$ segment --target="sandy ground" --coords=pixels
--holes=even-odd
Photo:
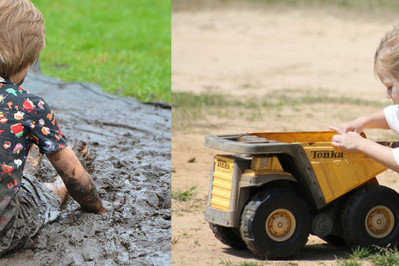
[[[94,161],[88,165],[94,167],[93,177],[107,211],[103,216],[76,211],[78,204],[71,199],[58,220],[45,226],[35,238],[24,249],[1,258],[0,265],[131,265],[169,265],[171,248],[170,237],[171,228],[170,169],[170,127],[171,110],[144,104],[133,98],[123,98],[103,93],[98,86],[84,83],[65,82],[35,74],[30,74],[22,86],[31,92],[42,96],[52,106],[63,131],[71,146],[78,140],[85,140]],[[49,181],[55,174],[49,161],[43,160],[38,178]]]
[[[316,236],[311,236],[305,248],[289,260],[264,262],[247,251],[237,251],[222,244],[214,237],[204,218],[209,182],[208,174],[215,154],[220,153],[203,146],[204,137],[211,134],[236,133],[259,131],[290,131],[327,130],[329,125],[338,125],[362,114],[377,111],[390,103],[385,97],[385,89],[373,75],[373,55],[379,40],[394,22],[392,15],[383,16],[336,9],[271,6],[258,4],[227,4],[203,5],[199,8],[178,2],[174,5],[172,20],[172,92],[185,92],[230,95],[240,98],[254,96],[259,99],[279,95],[294,97],[306,95],[325,97],[344,97],[366,101],[370,104],[326,102],[298,103],[294,106],[287,104],[278,109],[259,110],[256,119],[245,118],[252,110],[240,110],[242,115],[221,117],[207,113],[196,121],[175,121],[177,111],[172,111],[172,124],[187,124],[172,131],[172,191],[183,191],[198,185],[194,198],[187,202],[172,201],[172,265],[237,265],[244,262],[252,262],[274,265],[336,265],[339,258],[344,258],[349,249],[330,246]],[[399,189],[396,172],[387,171],[377,177],[381,183]],[[392,134],[370,129],[367,133],[370,138],[395,138]]]

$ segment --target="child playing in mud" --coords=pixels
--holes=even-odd
[[[20,87],[27,73],[29,66],[37,61],[40,53],[45,44],[45,37],[44,22],[41,14],[29,0],[0,0],[0,165],[0,256],[23,245],[30,238],[34,236],[43,225],[57,218],[61,205],[65,200],[68,193],[80,204],[83,211],[98,213],[106,213],[91,177],[83,167],[73,151],[67,144],[65,138],[61,132],[52,110],[48,104],[41,98],[26,91]],[[48,158],[60,176],[56,182],[45,184],[41,183],[33,176],[24,171],[24,166],[35,165],[35,160],[28,156],[28,152],[38,148],[41,154],[46,154]]]
[[[363,116],[344,124],[339,127],[329,127],[340,135],[335,135],[332,139],[332,144],[336,147],[338,147],[348,151],[361,152],[374,159],[394,171],[399,172],[399,148],[392,148],[381,145],[371,140],[363,138],[359,133],[366,128],[374,128],[391,129],[399,135],[399,25],[397,25],[383,37],[376,51],[374,61],[374,70],[380,80],[387,89],[387,97],[393,101],[394,105],[388,106],[384,110],[371,114]]]

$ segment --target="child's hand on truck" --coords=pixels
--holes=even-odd
[[[333,136],[331,143],[334,146],[350,152],[361,152],[379,162],[385,166],[395,171],[399,172],[399,149],[393,149],[387,146],[381,145],[371,140],[362,137],[359,133],[365,128],[377,128],[388,129],[390,126],[387,121],[391,118],[385,117],[390,114],[389,111],[393,108],[399,109],[397,106],[390,106],[383,110],[369,115],[363,116],[344,124],[339,127],[330,126],[330,129],[336,131],[338,135]]]
[[[335,131],[340,134],[338,135],[334,135],[331,141],[332,145],[335,147],[343,149],[347,151],[354,152],[360,152],[362,148],[361,145],[363,144],[363,140],[365,140],[359,133],[352,131],[347,132],[343,131],[339,131],[340,129],[332,127],[329,128]]]
[[[380,111],[375,113],[363,116],[361,116],[351,121],[347,122],[343,124],[338,127],[330,126],[330,129],[335,131],[340,134],[352,131],[357,133],[361,133],[365,128],[376,128],[389,129],[389,126],[385,117],[385,115],[384,111]]]

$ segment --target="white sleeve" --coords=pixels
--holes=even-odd
[[[384,107],[384,112],[386,120],[389,126],[393,131],[399,135],[399,105],[391,105],[385,108]]]
[[[393,148],[392,151],[394,158],[398,165],[399,165],[399,148]]]

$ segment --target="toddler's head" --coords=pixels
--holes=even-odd
[[[399,80],[399,24],[396,24],[391,31],[387,32],[380,42],[375,53],[374,60],[374,69],[376,72],[379,68],[383,68],[387,72],[394,77]]]
[[[0,0],[0,75],[7,78],[19,73],[38,60],[41,51],[45,45],[45,30],[43,16],[29,0]]]

